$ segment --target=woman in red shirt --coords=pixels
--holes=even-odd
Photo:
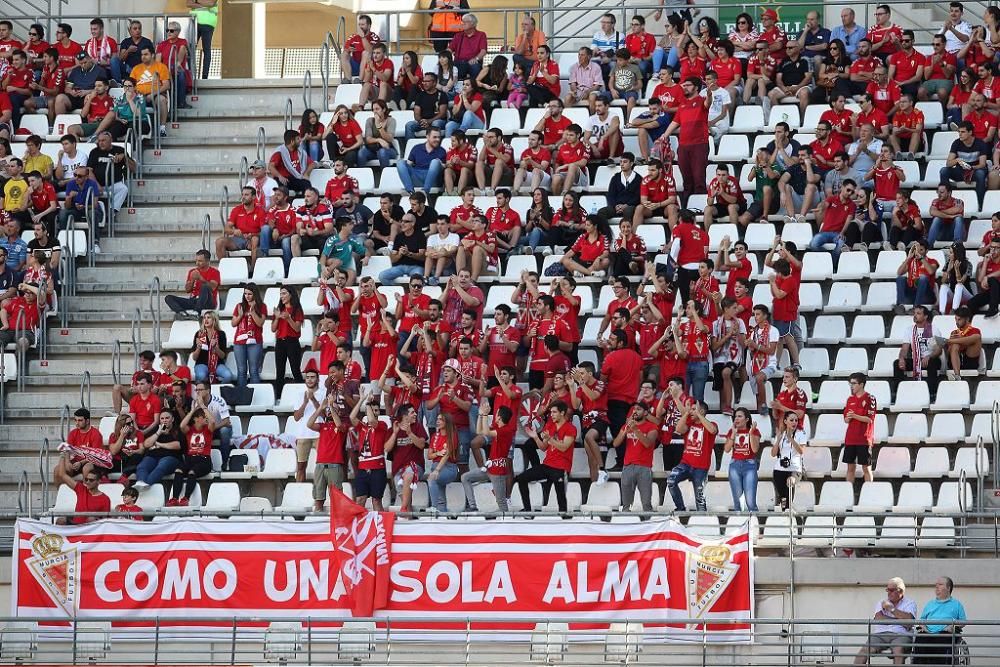
[[[700,55],[699,48],[694,42],[688,42],[686,49],[685,55],[680,58],[680,80],[683,81],[692,77],[703,78],[708,65],[708,60]]]
[[[401,497],[400,512],[410,512],[412,493],[416,487],[417,482],[423,474],[424,450],[428,443],[427,433],[423,426],[416,410],[410,403],[404,403],[396,411],[393,421],[392,431],[385,443],[385,453],[391,456],[392,464],[392,477]]]
[[[527,91],[529,98],[529,105],[534,108],[543,106],[553,99],[559,99],[561,90],[559,68],[557,63],[551,59],[551,52],[548,46],[540,45],[537,50],[537,60],[533,66],[527,80]]]
[[[609,257],[608,238],[598,230],[599,219],[595,214],[584,219],[583,232],[566,252],[561,261],[562,266],[569,272],[576,272],[585,276],[603,278],[609,265]]]
[[[338,159],[343,159],[349,168],[357,166],[358,150],[364,145],[364,132],[353,116],[350,110],[344,104],[335,108],[334,119],[325,130],[322,137],[326,144],[328,160],[332,162]]]
[[[754,423],[750,411],[745,408],[737,408],[734,414],[732,427],[726,435],[724,451],[731,454],[732,458],[728,471],[728,478],[733,499],[733,511],[742,512],[741,496],[745,500],[747,512],[757,512],[756,493],[758,482],[758,466],[756,457],[760,449],[761,434]]]
[[[543,244],[571,246],[583,231],[586,215],[579,203],[579,195],[574,192],[567,192],[562,199],[563,206],[553,214],[551,224]],[[529,245],[535,247],[536,243],[529,237]],[[540,237],[537,241],[541,242]]]
[[[215,425],[210,411],[201,408],[189,411],[180,424],[180,428],[185,437],[185,452],[183,460],[174,473],[171,496],[166,502],[166,506],[189,506],[190,498],[196,487],[198,479],[212,472],[211,456],[213,433]]]
[[[966,68],[961,71],[958,76],[958,82],[952,89],[948,100],[946,112],[946,120],[950,123],[956,124],[962,121],[963,115],[969,111],[969,100],[975,84],[978,80],[978,76],[974,70],[970,68]]]
[[[711,69],[717,74],[719,86],[727,90],[733,100],[738,100],[738,89],[742,81],[742,65],[740,61],[733,57],[734,47],[732,43],[727,40],[720,40],[715,48],[716,57],[711,62]]]
[[[417,55],[413,50],[404,52],[400,67],[397,73],[396,84],[392,92],[392,99],[400,110],[406,110],[410,101],[411,94],[419,88],[424,72],[419,64]]]
[[[440,412],[437,417],[435,434],[430,438],[427,456],[430,466],[427,476],[428,489],[432,506],[440,512],[447,512],[446,495],[446,487],[450,483],[458,480],[458,433],[450,415]]]
[[[325,128],[323,124],[319,122],[318,116],[314,110],[310,108],[303,112],[298,132],[301,139],[302,145],[313,161],[319,162],[323,156],[322,139],[325,135]]]
[[[135,419],[132,414],[122,414],[117,417],[114,429],[109,438],[109,451],[115,459],[113,471],[121,472],[117,483],[128,485],[129,477],[134,474],[142,457],[144,434],[142,430],[136,427]]]
[[[899,190],[896,195],[895,201],[896,205],[892,212],[892,219],[888,235],[889,244],[897,250],[906,250],[912,242],[925,235],[925,227],[919,207],[910,198],[910,192],[906,190]]]
[[[461,93],[454,97],[452,109],[452,118],[445,127],[445,138],[450,137],[456,130],[461,129],[464,133],[471,129],[482,130],[485,126],[485,112],[482,95],[475,89],[472,78],[463,79]]]
[[[573,451],[577,436],[577,429],[569,420],[569,409],[567,403],[558,399],[550,405],[549,412],[550,419],[540,433],[530,426],[525,427],[525,433],[537,443],[539,449],[546,452],[545,461],[522,472],[514,480],[520,491],[524,511],[532,511],[528,488],[531,482],[541,481],[545,483],[545,491],[549,491],[554,484],[559,511],[565,513],[567,509],[565,479],[572,467]]]
[[[302,350],[300,341],[304,315],[299,299],[298,293],[292,287],[281,287],[279,294],[279,301],[274,310],[271,329],[276,335],[275,347],[276,379],[276,390],[279,396],[284,385],[286,360],[288,361],[295,383],[304,383],[301,371]]]
[[[246,386],[248,381],[256,384],[261,382],[260,376],[263,354],[263,324],[268,315],[267,307],[261,300],[258,287],[253,283],[248,283],[243,289],[243,298],[234,309],[232,317],[232,325],[234,329],[233,350],[237,366],[237,386]]]

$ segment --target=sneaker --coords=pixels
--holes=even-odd
[[[946,374],[947,379],[950,381],[957,381],[961,378],[960,377],[958,373],[954,371],[948,371]]]
[[[541,250],[542,257],[546,257],[553,254],[552,248],[548,246],[544,246]]]
[[[167,136],[167,131],[165,125],[161,125],[159,129],[159,134],[161,138],[163,138]]]
[[[959,127],[958,123],[952,122],[948,126],[951,131],[958,131]]]
[[[433,286],[437,286],[439,283],[439,279],[435,276],[429,276],[427,279],[427,284]]]
[[[93,253],[96,254],[101,254],[101,248],[99,244],[95,243],[93,247]]]
[[[803,214],[797,214],[794,219],[798,223],[803,224],[807,222],[806,216]]]
[[[142,491],[149,488],[150,486],[149,484],[140,480],[136,480],[133,485],[136,490]]]
[[[608,472],[604,470],[599,470],[597,479],[596,484],[604,484],[608,481],[609,477]]]
[[[178,506],[185,507],[189,506],[190,503],[189,498],[185,497],[178,500],[177,503]]]
[[[178,499],[174,498],[171,498],[166,501],[165,506],[168,507],[174,507],[178,506]]]
[[[604,278],[606,275],[606,271],[602,270],[593,271],[590,277],[595,278]]]
[[[865,252],[869,249],[867,243],[860,242],[852,245],[852,250],[857,251],[861,251]]]
[[[769,417],[770,413],[769,409],[765,406],[759,409],[759,415],[763,417]]]
[[[387,246],[378,250],[377,253],[384,256],[389,256],[391,252],[391,249]]]
[[[794,216],[786,215],[782,217],[782,222],[786,224],[793,224],[797,221],[796,220]]]

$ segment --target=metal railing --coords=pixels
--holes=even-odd
[[[159,276],[154,276],[150,283],[149,292],[149,302],[150,314],[152,322],[152,343],[155,350],[161,350],[162,299],[160,298],[161,286],[161,282]]]
[[[303,88],[302,93],[303,109],[315,108],[312,105],[312,77],[311,70],[307,69],[303,76]],[[320,110],[320,112],[325,111],[325,108]]]
[[[323,111],[327,109],[332,100],[329,96],[332,70],[332,58],[331,51],[334,51],[339,61],[343,46],[347,38],[346,17],[341,16],[334,31],[327,32],[320,48],[320,65],[323,94]]]
[[[22,310],[15,319],[15,332],[14,341],[18,370],[16,386],[18,391],[24,391],[24,377],[26,373],[26,347],[21,344],[26,332],[26,318]]]
[[[89,411],[91,409],[92,401],[92,380],[90,370],[83,372],[80,385],[79,392],[80,405]]]
[[[993,456],[991,460],[998,463],[994,463],[993,478],[993,482],[994,488],[1000,488],[1000,459],[996,458],[1000,455],[1000,401],[994,401],[992,409],[991,423],[992,451]]]
[[[111,368],[112,382],[115,386],[120,384],[120,377],[122,373],[121,362],[121,342],[119,339],[115,339],[112,344],[112,351]]]
[[[138,368],[138,357],[139,351],[142,345],[141,328],[142,316],[140,307],[136,307],[133,312],[130,324],[130,336],[133,349],[134,361],[134,368]]]
[[[246,186],[249,178],[249,159],[245,156],[241,156],[238,174],[240,190],[241,189]]]
[[[31,483],[29,479],[27,471],[23,470],[18,478],[18,485],[17,489],[18,505],[19,512],[24,512],[31,513],[32,508],[31,499]]]
[[[781,617],[744,618],[714,614],[709,625],[703,619],[634,614],[598,621],[586,616],[558,618],[524,615],[483,622],[482,618],[420,619],[390,614],[373,618],[305,615],[297,618],[216,616],[197,619],[205,627],[195,631],[179,628],[176,617],[163,617],[141,623],[123,624],[121,616],[91,617],[53,625],[51,618],[0,618],[0,624],[8,626],[4,654],[18,655],[17,663],[68,664],[132,664],[139,650],[153,664],[198,664],[202,665],[275,664],[329,665],[390,664],[451,666],[545,664],[592,667],[599,664],[642,664],[675,667],[769,667],[801,665],[847,665],[889,625],[905,626],[906,651],[911,658],[931,655],[930,641],[917,620],[884,621],[859,618],[799,618],[787,613]],[[961,633],[941,634],[943,650],[956,659],[932,664],[1000,665],[1000,620],[970,620],[961,622]],[[940,626],[954,625],[953,619],[940,619]],[[886,664],[884,656],[874,659],[872,664]]]
[[[44,438],[39,453],[38,466],[41,483],[42,505],[43,510],[49,509],[50,485],[49,481],[50,461],[50,452],[51,448],[49,438]]]
[[[201,232],[201,249],[212,251],[211,238],[211,221],[210,214],[206,213],[203,217]],[[241,182],[241,189],[245,183]]]
[[[256,134],[256,160],[266,161],[266,132],[264,126],[258,126]]]
[[[283,111],[283,118],[284,130],[287,131],[293,128],[293,104],[291,98],[286,98],[286,99]]]
[[[65,442],[68,436],[70,420],[72,415],[69,405],[64,404],[61,410],[59,420],[59,428],[61,441]]]
[[[220,222],[222,227],[223,235],[225,232],[225,225],[228,220],[230,211],[229,206],[229,189],[227,185],[223,185],[221,190],[219,206]]]
[[[0,349],[0,424],[5,424],[6,386],[7,377],[6,358],[6,354],[5,350]]]

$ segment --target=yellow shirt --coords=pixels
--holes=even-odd
[[[155,62],[148,66],[142,63],[135,66],[129,75],[136,81],[136,91],[141,94],[146,95],[152,93],[153,79],[154,74],[158,75],[161,82],[170,82],[170,74],[168,68],[163,63]]]
[[[28,194],[28,187],[27,183],[23,178],[15,179],[11,178],[5,185],[3,190],[4,194],[4,211],[14,211],[20,209],[25,198]]]
[[[50,174],[54,166],[53,160],[47,155],[41,154],[33,157],[25,155],[23,160],[24,168],[24,174],[28,174],[33,171],[37,171],[44,177]]]
[[[530,40],[526,45],[526,49],[523,55],[530,60],[537,60],[537,55],[538,47],[546,44],[546,36],[541,30],[535,29]],[[515,50],[520,50],[526,41],[526,37],[523,32],[517,36],[515,43]]]

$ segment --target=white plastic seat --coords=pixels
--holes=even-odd
[[[985,380],[979,382],[976,390],[975,401],[972,405],[972,411],[991,411],[995,402],[1000,401],[1000,381],[994,380]],[[944,390],[944,382],[938,393],[939,399]]]
[[[958,133],[954,131],[940,131],[936,132],[932,140],[930,150],[927,159],[932,160],[946,160],[949,154],[951,146],[958,138]],[[936,179],[937,172],[933,173]]]
[[[819,395],[814,407],[823,410],[842,410],[850,394],[850,387],[847,381],[839,380],[830,380],[822,382],[820,386]]]
[[[313,506],[312,489],[312,483],[306,482],[290,482],[285,485],[283,490],[281,502],[274,510],[281,512],[303,513],[309,510]]]
[[[843,316],[839,315],[818,315],[814,323],[813,332],[809,340],[809,344],[820,345],[838,345],[844,342],[847,336],[846,331],[846,324]]]
[[[750,225],[746,229],[744,239],[750,251],[764,251],[769,250],[773,243],[774,237],[776,233],[774,225],[769,223],[755,223]]]
[[[910,475],[911,478],[934,479],[939,479],[948,475],[950,470],[950,466],[948,452],[945,447],[921,447],[917,452],[914,468]]]
[[[799,362],[802,367],[800,373],[802,377],[823,377],[830,373],[830,362],[828,349],[823,348],[806,348],[799,351]]]
[[[943,381],[939,383],[936,399],[932,406],[933,411],[959,411],[969,409],[970,405],[970,395],[968,382],[962,380],[956,381]],[[981,394],[985,399],[989,394],[989,390],[983,393],[983,384],[990,381],[980,382],[977,392],[977,400]],[[984,406],[977,408],[973,405],[973,410],[988,410],[992,408],[991,401]]]
[[[350,108],[359,101],[362,88],[362,84],[347,83],[337,85],[331,108],[335,109],[337,106],[344,105]]]
[[[710,481],[705,485],[704,493],[709,513],[715,511],[724,512],[733,508],[733,500],[730,486],[728,481]]]
[[[894,283],[886,282],[873,283],[869,286],[865,302],[861,307],[862,312],[887,312],[895,305],[896,299],[896,288]]]
[[[219,259],[218,268],[222,285],[236,285],[248,282],[248,265],[246,259],[241,257],[228,257]]]
[[[788,547],[798,536],[798,527],[793,517],[787,514],[766,517],[761,536],[757,541],[757,546],[764,548],[773,548]]]
[[[959,478],[964,471],[967,479],[985,478],[990,470],[990,466],[989,457],[986,448],[978,448],[979,454],[977,462],[977,447],[961,447],[957,452],[954,465],[949,474],[952,478]]]
[[[287,479],[294,475],[296,468],[296,453],[294,449],[288,448],[273,448],[268,451],[266,459],[264,462],[264,468],[255,476],[260,479],[273,479],[282,480]]]
[[[871,271],[870,263],[867,253],[863,252],[843,252],[839,258],[837,269],[833,277],[838,280],[858,280],[868,277]]]
[[[198,321],[177,320],[171,323],[168,339],[163,344],[164,349],[169,350],[181,350],[188,351],[192,349],[194,336],[200,327]]]
[[[899,383],[897,391],[896,400],[890,407],[891,411],[896,412],[914,412],[926,410],[930,405],[929,389],[927,383],[923,380],[907,380]]]
[[[820,548],[832,546],[836,535],[837,529],[835,518],[831,516],[807,516],[801,530],[800,537],[797,543],[801,546],[816,547]]]
[[[917,521],[915,517],[905,517],[891,516],[885,518],[875,542],[875,548],[895,549],[912,547],[916,543],[917,531]]]
[[[929,511],[933,505],[933,496],[930,482],[917,482],[909,481],[903,483],[900,488],[900,493],[893,511],[902,512],[922,512]]]
[[[590,487],[587,498],[587,502],[581,506],[581,510],[585,512],[606,512],[619,509],[622,503],[620,486],[618,482],[610,481],[603,484],[595,484]]]
[[[833,275],[833,267],[832,254],[825,252],[806,252],[803,258],[803,262],[801,278],[802,281],[821,281],[830,280]]]
[[[765,121],[762,107],[755,105],[742,105],[736,107],[732,123],[729,132],[732,134],[742,133],[749,134],[760,132],[765,125]]]
[[[832,481],[828,481],[821,487],[819,500],[814,508],[818,511],[833,511],[842,512],[853,508],[855,503],[853,485],[847,482]]]
[[[916,541],[916,547],[924,549],[938,549],[952,547],[956,541],[956,530],[953,517],[924,517],[921,522],[919,535]]]
[[[804,468],[810,477],[822,477],[828,475],[832,472],[832,457],[830,448],[820,447],[806,447],[802,455]]]
[[[750,158],[750,146],[747,136],[740,134],[726,134],[720,138],[719,145],[715,155],[715,160],[719,162],[743,162]],[[739,111],[737,107],[737,116]],[[730,131],[733,131],[731,126]]]
[[[876,354],[869,377],[893,377],[894,373],[894,365],[898,359],[900,347],[877,347]]]
[[[869,367],[867,351],[863,348],[848,348],[842,347],[837,350],[837,354],[834,366],[832,370],[831,375],[835,377],[846,377],[856,372],[867,373]]]
[[[941,484],[939,488],[937,501],[932,510],[938,513],[957,513],[963,511],[970,511],[974,505],[974,497],[971,484],[967,482],[965,485],[964,500],[960,496],[960,482],[949,481]]]
[[[24,142],[31,135],[37,135],[44,140],[49,135],[49,127],[47,117],[43,115],[29,114],[22,114],[18,130],[11,139],[16,142]]]
[[[858,315],[854,319],[850,336],[845,341],[851,345],[873,345],[877,343],[885,341],[885,328],[884,321],[881,315]]]
[[[715,539],[720,536],[720,528],[719,517],[712,515],[693,515],[688,518],[686,526],[687,530],[692,533],[701,537]]]
[[[811,481],[800,481],[795,487],[792,494],[792,500],[791,505],[797,511],[804,512],[813,510],[816,505],[816,499],[815,484]]]
[[[892,250],[882,250],[879,254],[877,259],[874,273],[872,278],[876,280],[895,280],[899,266],[906,257],[906,253],[902,251]]]
[[[806,248],[812,239],[813,231],[811,223],[786,223],[782,229],[782,237],[783,241],[793,241],[800,250]]]
[[[820,414],[815,420],[815,431],[809,445],[820,447],[832,447],[842,445],[846,431],[846,426],[841,415],[828,413]]]
[[[800,113],[798,105],[790,104],[779,104],[772,107],[769,114],[767,124],[764,128],[764,132],[774,132],[778,122],[786,122],[791,130],[795,130],[801,128],[801,122]]]
[[[884,512],[889,510],[894,504],[894,494],[891,482],[877,481],[863,483],[861,489],[858,501],[854,509],[862,512]]]
[[[839,547],[864,548],[873,546],[877,533],[874,517],[846,516],[840,528],[836,543]]]
[[[917,444],[924,441],[927,437],[928,433],[927,420],[926,415],[922,413],[909,413],[897,415],[892,433],[888,439],[889,444]],[[902,395],[901,391],[897,396],[897,401]]]
[[[319,275],[319,264],[315,258],[302,256],[303,257],[293,257],[290,264],[287,278],[283,280],[283,284],[298,284],[307,285],[318,279]],[[304,301],[302,306],[306,307]]]
[[[263,257],[258,258],[254,266],[252,281],[259,285],[275,285],[284,281],[285,273],[282,257]]]
[[[275,404],[274,388],[272,384],[263,383],[247,385],[254,390],[250,404],[241,406],[237,410],[238,412],[249,413],[258,413],[270,411],[274,408]],[[280,429],[272,432],[277,433],[281,433]]]
[[[204,510],[210,512],[229,512],[239,510],[241,496],[238,483],[232,482],[216,482],[210,485],[207,498],[203,507]]]
[[[848,313],[855,312],[862,308],[863,302],[861,290],[861,286],[857,283],[851,282],[835,282],[831,287],[824,312],[825,314],[836,313]]]

